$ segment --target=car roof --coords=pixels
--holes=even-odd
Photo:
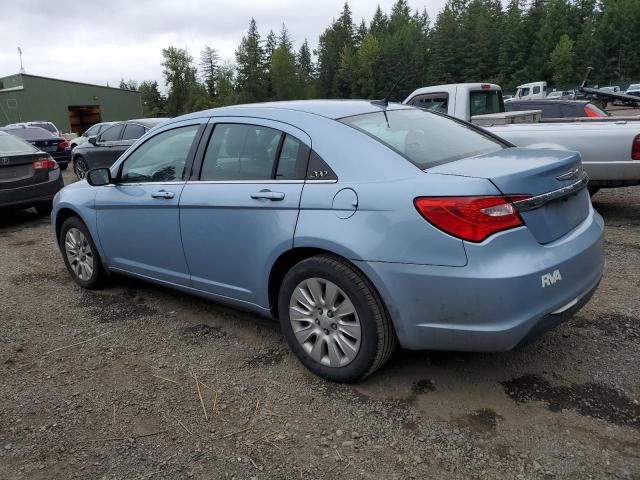
[[[238,105],[213,109],[192,113],[175,119],[199,118],[205,115],[216,116],[225,115],[253,116],[262,114],[268,116],[279,116],[288,111],[295,111],[324,117],[330,119],[334,119],[382,111],[385,107],[367,100],[298,100],[294,101],[269,102]],[[389,111],[394,110],[412,109],[415,108],[397,103],[389,103],[385,110]]]
[[[166,122],[169,118],[143,118],[139,119],[135,119],[127,120],[120,123],[127,124],[138,124],[146,127],[151,128],[161,123]]]

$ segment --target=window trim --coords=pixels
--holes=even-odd
[[[202,137],[207,124],[196,122],[184,124],[175,124],[167,125],[168,128],[162,130],[147,138],[133,149],[127,152],[126,157],[121,160],[117,165],[117,171],[114,180],[114,186],[132,186],[155,185],[177,184],[184,183],[189,179],[196,153],[201,142]],[[184,171],[182,179],[176,180],[157,182],[121,182],[121,177],[124,164],[146,143],[159,135],[178,129],[193,126],[198,126],[192,143],[186,158]]]

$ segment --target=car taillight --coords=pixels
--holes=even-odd
[[[584,112],[587,117],[598,118],[599,118],[604,116],[595,108],[590,105],[586,105],[582,108]]]
[[[640,135],[637,135],[634,139],[632,145],[631,158],[634,160],[640,160]]]
[[[32,164],[33,170],[54,170],[58,168],[58,165],[56,161],[50,158],[40,158]]]
[[[58,144],[58,150],[63,150],[67,148],[69,148],[70,144],[67,140],[61,140]]]
[[[414,204],[419,213],[434,226],[447,233],[461,239],[473,242],[480,242],[495,233],[523,225],[522,221],[513,202],[530,197],[526,195],[512,196],[437,197],[419,197],[414,200]]]

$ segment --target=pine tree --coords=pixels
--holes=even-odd
[[[351,90],[351,86],[343,84],[346,77],[343,75],[338,79],[338,72],[340,68],[341,60],[345,47],[353,50],[354,46],[354,37],[351,10],[346,2],[339,18],[333,21],[331,25],[322,33],[319,40],[318,55],[319,85],[320,95],[326,98],[345,98],[346,92]]]
[[[560,86],[566,85],[569,82],[574,78],[573,63],[573,43],[567,34],[561,36],[554,49],[551,53],[549,59],[549,68],[552,73],[554,84]]]
[[[263,51],[257,25],[253,17],[250,22],[248,33],[243,38],[236,52],[237,72],[237,83],[240,94],[240,100],[243,102],[255,102],[265,100],[267,83],[264,62]]]
[[[273,84],[273,91],[274,99],[279,100],[285,100],[297,98],[299,94],[299,85],[296,73],[296,60],[291,39],[284,23],[278,41],[278,45],[272,55],[271,62],[269,70]]]
[[[216,87],[215,80],[218,74],[218,68],[219,56],[216,50],[207,45],[205,45],[201,52],[200,59],[200,74],[208,94],[212,97],[216,95]]]
[[[307,39],[306,38],[300,49],[296,58],[296,67],[298,79],[300,85],[301,95],[304,98],[311,98],[314,94],[315,69]]]
[[[156,117],[163,113],[165,107],[163,98],[159,90],[159,86],[157,81],[144,81],[140,83],[138,91],[139,90],[141,97],[143,111],[143,115],[146,117]]]

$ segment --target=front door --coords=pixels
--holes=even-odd
[[[188,286],[190,281],[181,241],[178,204],[185,185],[185,173],[190,171],[197,140],[201,132],[200,123],[174,124],[160,131],[130,152],[115,168],[115,184],[99,188],[96,199],[98,234],[109,268],[134,274],[166,283]]]
[[[86,152],[88,159],[88,165],[90,169],[95,168],[112,166],[113,162],[108,159],[112,159],[112,153],[114,145],[118,142],[124,129],[124,124],[117,124],[108,128],[97,137],[95,145]]]
[[[184,247],[193,287],[215,295],[268,308],[267,282],[270,268],[279,255],[292,247],[311,141],[305,133],[291,126],[267,120],[235,117],[214,119],[214,128],[202,156],[202,163],[196,165],[195,178],[187,182],[180,201],[180,217]]]

